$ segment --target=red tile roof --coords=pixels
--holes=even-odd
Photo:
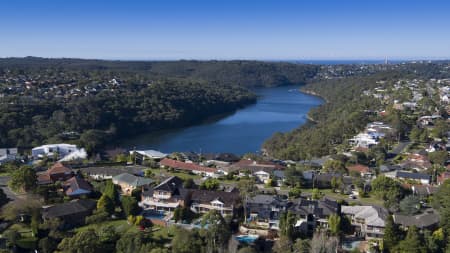
[[[49,175],[56,174],[60,174],[71,173],[72,171],[71,169],[63,165],[62,163],[58,162],[51,167],[47,170],[47,172]]]
[[[192,171],[196,171],[208,173],[213,173],[217,171],[215,168],[204,167],[193,163],[187,163],[171,159],[167,158],[164,158],[160,163],[161,165],[173,168],[175,169]]]
[[[75,176],[69,179],[64,182],[64,186],[67,187],[66,192],[65,190],[66,195],[70,195],[77,190],[80,189],[88,191],[92,191],[92,189],[91,185],[82,178]]]
[[[356,165],[349,166],[346,168],[350,171],[356,171],[362,173],[368,173],[370,170],[368,166],[363,165],[359,164],[354,164]]]

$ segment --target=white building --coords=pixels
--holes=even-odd
[[[32,154],[33,158],[37,159],[42,158],[46,156],[48,157],[52,157],[56,154],[58,159],[64,159],[64,158],[72,153],[82,151],[75,145],[61,143],[63,144],[49,144],[33,148],[32,150]]]
[[[7,162],[12,161],[13,161],[17,158],[18,154],[18,149],[16,148],[4,148],[0,149],[0,165]]]

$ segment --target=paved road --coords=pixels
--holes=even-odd
[[[10,177],[8,176],[0,176],[0,188],[2,189],[9,199],[14,200],[16,200],[20,195],[17,194],[12,191],[11,190],[8,186],[8,182],[10,179]]]

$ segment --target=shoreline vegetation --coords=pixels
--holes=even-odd
[[[279,62],[237,61],[185,61],[163,62],[112,61],[71,59],[48,59],[33,57],[24,58],[0,58],[0,116],[0,146],[18,147],[25,150],[42,144],[64,142],[76,144],[85,147],[90,154],[100,148],[113,144],[116,139],[163,129],[170,129],[197,124],[211,118],[235,111],[244,106],[254,104],[257,98],[251,89],[258,87],[271,87],[296,84],[303,85],[316,75],[319,70],[319,66]]]

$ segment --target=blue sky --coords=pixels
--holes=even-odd
[[[303,59],[383,59],[387,56],[391,59],[450,59],[450,1],[442,0],[308,0],[211,0],[207,1],[169,0],[154,1],[122,0],[0,0],[0,57],[21,56],[65,57],[115,59]]]

